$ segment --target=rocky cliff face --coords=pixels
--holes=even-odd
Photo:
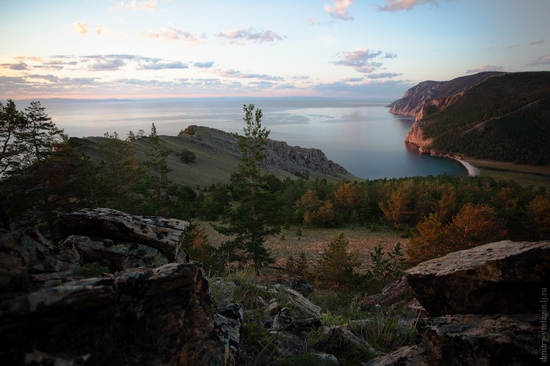
[[[390,113],[414,117],[415,121],[405,138],[405,142],[413,144],[419,147],[419,153],[429,152],[428,146],[432,143],[431,139],[425,139],[422,133],[423,119],[430,115],[446,108],[453,103],[467,90],[489,78],[495,76],[503,74],[499,72],[484,72],[473,75],[457,78],[452,80],[443,82],[427,81],[420,83],[407,91],[402,98],[390,104]]]
[[[471,88],[485,80],[491,77],[504,74],[500,72],[483,72],[477,74],[458,78],[448,81],[441,82],[431,81],[422,82],[406,91],[403,98],[395,101],[389,105],[390,109],[390,113],[414,117],[418,120],[435,111],[443,109],[453,101],[447,98]]]

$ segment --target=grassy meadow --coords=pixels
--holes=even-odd
[[[471,158],[465,158],[464,160],[479,169],[481,176],[488,176],[492,178],[496,181],[505,180],[505,181],[512,180],[523,186],[545,187],[550,190],[550,166],[521,165],[509,162],[504,162]]]
[[[301,228],[297,226],[292,226],[287,229],[282,229],[280,234],[268,238],[265,247],[271,251],[272,256],[275,260],[277,265],[284,267],[289,256],[293,256],[297,260],[302,250],[306,255],[311,266],[317,263],[330,241],[343,232],[349,241],[349,251],[358,253],[358,257],[361,263],[358,269],[362,273],[370,267],[370,254],[377,245],[381,244],[385,252],[390,252],[399,241],[404,252],[408,246],[410,239],[401,237],[402,232],[388,227],[381,227],[374,232],[363,226],[351,226],[340,228]],[[213,229],[209,222],[201,221],[193,221],[202,226],[207,233],[210,244],[218,248],[228,238]],[[300,228],[302,236],[298,236],[297,232]]]

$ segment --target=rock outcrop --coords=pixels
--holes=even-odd
[[[156,249],[164,255],[169,262],[179,261],[184,262],[185,252],[182,247],[185,230],[189,225],[187,221],[149,216],[137,216],[106,208],[98,208],[96,209],[85,209],[70,213],[62,214],[59,219],[59,225],[61,236],[65,239],[72,235],[95,237],[133,243],[143,244]]]
[[[447,98],[471,88],[489,78],[495,76],[503,74],[502,72],[482,72],[477,74],[456,78],[452,80],[443,82],[429,81],[422,82],[406,91],[403,98],[395,101],[389,105],[390,109],[390,113],[407,116],[414,117],[418,120],[427,113],[433,112],[436,109],[440,110],[445,108],[450,102]]]
[[[49,355],[58,354],[89,355],[86,365],[220,365],[231,364],[230,359],[235,356],[227,350],[228,339],[220,339],[214,327],[214,314],[204,271],[198,264],[192,263],[179,264],[171,263],[154,269],[146,268],[135,269],[107,277],[91,278],[44,289],[16,298],[0,305],[0,357],[5,365],[20,364],[37,350]]]
[[[6,232],[0,233],[0,289],[9,287],[13,290],[19,290],[14,287],[21,287],[21,284],[13,283],[25,277],[29,280],[32,280],[33,276],[38,276],[43,274],[72,272],[80,267],[80,255],[75,250],[65,247],[56,247],[48,240],[42,236],[38,230],[34,229],[29,229],[12,232]]]
[[[480,246],[467,250],[451,253],[444,257],[424,262],[406,272],[406,276],[415,296],[431,316],[450,314],[537,313],[540,309],[540,289],[550,285],[550,242],[521,242],[501,241]]]
[[[432,318],[419,323],[418,330],[422,339],[426,357],[432,365],[535,365],[541,363],[541,326],[536,314],[505,314],[485,315],[469,314],[465,315],[457,314]]]
[[[446,256],[421,263],[405,273],[412,292],[432,317],[420,319],[416,327],[423,343],[412,347],[406,347],[371,361],[367,365],[406,365],[410,364],[441,365],[534,365],[546,360],[547,332],[546,328],[548,293],[550,282],[550,242],[521,242],[501,241],[453,253]]]

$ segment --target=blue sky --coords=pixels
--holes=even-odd
[[[447,80],[481,71],[550,71],[550,1],[546,0],[209,0],[200,1],[180,0],[26,0],[8,1],[0,0],[0,99],[18,99],[60,97],[77,98],[133,98],[243,96],[273,97],[282,96],[312,96],[398,99],[410,87],[424,80]]]

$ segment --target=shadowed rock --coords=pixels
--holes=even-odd
[[[187,221],[149,216],[136,216],[111,209],[103,208],[87,209],[61,215],[59,219],[60,232],[64,240],[71,235],[98,237],[126,242],[133,242],[146,245],[157,249],[171,262],[175,261],[184,262],[180,254],[184,252],[182,246],[185,231],[189,224]]]
[[[418,330],[423,340],[426,357],[432,365],[535,365],[541,363],[541,337],[540,316],[536,314],[490,315],[471,315],[448,315],[427,320],[418,325]]]
[[[90,261],[99,263],[108,267],[112,272],[141,267],[148,267],[152,268],[161,266],[168,263],[168,259],[156,249],[143,244],[122,242],[110,239],[94,238],[85,236],[71,235],[65,240],[64,245],[70,248],[75,248],[84,257]]]
[[[414,295],[431,316],[447,314],[537,313],[540,309],[539,299],[542,288],[550,286],[550,242],[520,242],[503,241],[484,245],[467,250],[451,253],[443,257],[424,262],[413,268],[406,271],[406,276]]]
[[[425,356],[425,351],[422,345],[416,345],[408,347],[408,346],[399,348],[399,349],[391,353],[384,356],[378,357],[365,363],[362,363],[361,366],[426,366],[430,365],[427,360]]]
[[[0,288],[8,285],[13,278],[22,275],[30,274],[37,275],[58,272],[74,271],[80,267],[80,257],[78,253],[70,248],[56,247],[39,233],[37,229],[29,229],[20,231],[10,232],[6,232],[0,235]]]
[[[7,364],[21,364],[25,355],[37,350],[46,354],[91,354],[85,365],[225,365],[225,346],[230,340],[220,340],[214,329],[214,313],[208,291],[208,284],[203,269],[196,263],[177,264],[172,263],[155,269],[142,268],[105,277],[87,279],[37,291],[0,304],[0,358]]]

